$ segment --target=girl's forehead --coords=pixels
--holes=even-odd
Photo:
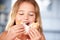
[[[31,6],[35,7],[34,6],[32,3],[28,2],[22,2],[22,4],[21,2],[19,6],[26,6],[24,7],[29,6],[30,7]]]
[[[25,2],[21,3],[19,6],[19,10],[30,10],[35,11],[35,8],[31,3]]]

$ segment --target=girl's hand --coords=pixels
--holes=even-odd
[[[29,33],[28,34],[31,40],[40,40],[41,39],[41,35],[39,31],[38,30],[34,28],[30,28]]]
[[[23,25],[17,25],[13,26],[9,29],[7,34],[5,38],[5,40],[12,40],[16,38],[17,36],[22,34],[23,32],[24,34],[24,29]]]
[[[20,39],[16,37],[15,40],[22,40]]]

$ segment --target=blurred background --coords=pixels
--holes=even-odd
[[[60,0],[36,0],[40,8],[40,10],[42,21],[42,25],[44,32],[43,30],[46,40],[60,40]],[[8,20],[8,16],[12,6],[13,6],[13,5],[15,1],[16,0],[0,0],[0,32],[1,34],[4,30],[6,26]]]

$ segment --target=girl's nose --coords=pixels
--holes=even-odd
[[[25,15],[24,18],[26,20],[28,20],[28,15]]]

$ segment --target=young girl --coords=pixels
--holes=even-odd
[[[0,40],[45,40],[45,38],[43,34],[41,20],[40,14],[39,10],[40,12],[38,5],[35,0],[17,0],[13,7],[12,11],[11,9],[10,17],[7,24],[5,31],[0,35]]]

